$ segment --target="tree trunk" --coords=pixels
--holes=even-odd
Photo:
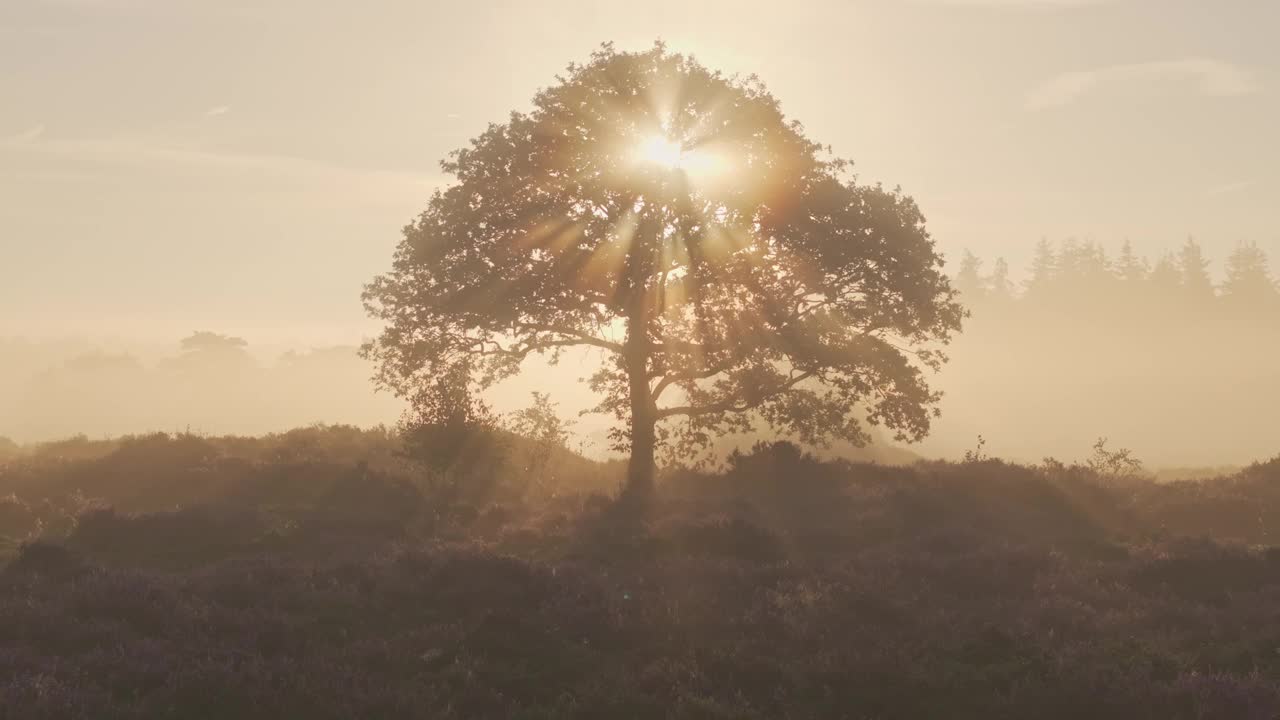
[[[656,415],[649,387],[646,358],[634,358],[628,357],[631,415],[630,440],[630,452],[625,493],[638,499],[646,499],[653,495],[656,469],[655,456],[656,439],[655,434]]]
[[[639,500],[646,500],[653,495],[656,469],[655,458],[657,409],[650,390],[649,362],[651,350],[648,326],[648,309],[643,293],[637,293],[629,312],[627,335],[624,345],[624,363],[629,383],[629,401],[631,414],[630,431],[630,453],[625,494]]]
[[[624,344],[624,363],[629,382],[629,401],[631,414],[630,433],[630,455],[624,496],[643,505],[654,495],[656,466],[655,459],[657,409],[650,390],[649,362],[652,349],[650,334],[650,299],[646,290],[655,254],[652,250],[660,231],[647,213],[642,218],[627,259],[627,334]]]

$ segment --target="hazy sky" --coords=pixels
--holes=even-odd
[[[918,199],[944,252],[1005,256],[1017,268],[1039,237],[1091,236],[1112,246],[1128,236],[1142,252],[1155,253],[1194,233],[1216,261],[1241,240],[1255,240],[1280,262],[1280,43],[1280,3],[1270,0],[835,0],[828,2],[715,0],[487,2],[268,0],[1,0],[0,5],[0,334],[173,338],[196,327],[238,333],[260,342],[350,342],[371,331],[357,300],[361,284],[386,267],[401,226],[424,207],[442,156],[528,100],[571,60],[583,60],[601,40],[640,50],[659,38],[725,72],[758,73],[814,138],[856,161],[862,179],[900,186]]]

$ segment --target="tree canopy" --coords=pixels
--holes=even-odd
[[[904,441],[925,436],[938,399],[924,375],[946,360],[940,351],[964,317],[914,200],[898,191],[858,184],[849,164],[806,136],[801,125],[784,117],[778,102],[756,78],[727,77],[659,44],[642,53],[619,52],[607,44],[534,97],[533,109],[493,125],[441,164],[457,181],[432,195],[426,210],[405,229],[389,272],[371,281],[364,293],[366,308],[387,326],[364,350],[377,364],[379,385],[407,397],[458,368],[479,388],[511,375],[527,357],[581,347],[598,350],[607,358],[589,382],[602,399],[597,410],[617,416],[616,447],[631,450],[629,485],[642,490],[653,480],[655,447],[694,451],[720,434],[748,429],[758,420],[806,442],[867,441],[864,421],[889,427]]]

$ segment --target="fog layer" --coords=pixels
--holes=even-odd
[[[1096,439],[1106,436],[1113,447],[1128,447],[1151,466],[1204,466],[1241,464],[1280,452],[1275,411],[1280,399],[1280,299],[1261,250],[1244,244],[1215,268],[1192,240],[1156,261],[1086,243],[1042,243],[1024,281],[1015,284],[1005,263],[967,255],[954,261],[955,280],[973,314],[960,338],[949,348],[951,361],[934,380],[947,393],[930,439],[910,449],[925,456],[956,457],[976,447],[980,434],[991,454],[1033,461],[1049,455],[1067,460],[1085,457]],[[0,436],[27,443],[81,434],[98,437],[156,430],[256,434],[320,422],[368,425],[396,423],[403,404],[386,394],[375,394],[356,344],[270,354],[243,339],[199,332],[164,348],[72,341],[58,343],[0,339]],[[549,391],[591,454],[604,452],[605,418],[576,416],[594,400],[577,381],[595,366],[596,358],[569,356],[554,368],[530,362],[526,372],[491,392],[489,398],[500,413],[527,405],[530,389]]]

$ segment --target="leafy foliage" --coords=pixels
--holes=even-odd
[[[508,428],[517,435],[529,441],[530,451],[525,469],[534,490],[546,492],[549,473],[554,473],[556,457],[568,450],[571,424],[557,416],[556,405],[547,393],[533,391],[533,404],[511,414],[506,423]]]
[[[455,366],[415,391],[410,400],[410,408],[402,420],[400,431],[406,442],[407,456],[423,464],[437,475],[456,482],[459,472],[469,477],[476,475],[492,475],[497,468],[491,463],[501,456],[500,440],[494,432],[497,420],[489,406],[472,391],[466,366]]]
[[[605,358],[589,385],[602,396],[598,411],[616,416],[615,446],[632,450],[632,479],[648,483],[658,442],[686,456],[727,432],[748,430],[755,419],[813,444],[835,438],[861,444],[867,438],[855,406],[866,408],[865,419],[892,428],[900,440],[925,436],[937,396],[922,374],[944,362],[938,350],[959,327],[962,315],[916,203],[899,192],[855,184],[847,164],[804,136],[801,125],[785,120],[778,103],[757,80],[725,77],[659,45],[643,53],[621,53],[607,45],[534,98],[534,109],[492,126],[442,164],[457,182],[434,196],[425,212],[405,230],[390,271],[366,286],[366,308],[387,327],[364,351],[379,365],[378,383],[404,396],[464,368],[483,386],[515,373],[526,357],[578,348],[602,352]],[[656,140],[658,157],[642,152]]]
[[[1093,446],[1094,454],[1087,462],[1088,467],[1101,477],[1116,480],[1130,480],[1143,476],[1144,470],[1142,462],[1133,456],[1129,449],[1107,450],[1107,438],[1100,438]]]

